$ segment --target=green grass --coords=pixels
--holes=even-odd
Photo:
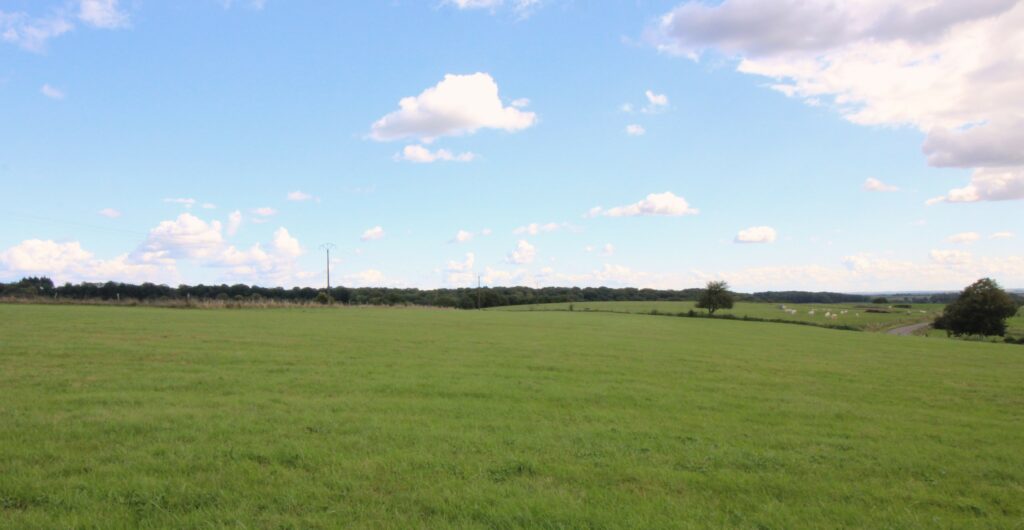
[[[942,311],[943,304],[913,304],[911,309],[897,308],[886,305],[858,304],[786,304],[737,302],[732,310],[718,310],[714,315],[732,315],[741,318],[745,316],[761,319],[776,319],[829,326],[842,325],[864,330],[877,331],[932,320]],[[650,313],[654,311],[673,314],[691,311],[705,312],[695,307],[695,302],[662,302],[658,301],[642,302],[587,302],[540,304],[501,307],[493,310],[521,311],[568,310],[571,304],[575,311],[606,311],[630,313]],[[869,307],[883,309],[889,313],[870,313],[865,310]],[[826,313],[838,314],[835,320],[826,317]],[[793,315],[781,307],[797,311]]]
[[[1020,309],[1015,316],[1007,320],[1007,333],[1016,337],[1024,338],[1024,309]]]
[[[431,528],[454,527],[639,528],[1021,528],[1024,523],[1024,350],[1019,346],[946,341],[761,323],[580,312],[473,312],[407,309],[204,310],[0,305],[0,528]]]

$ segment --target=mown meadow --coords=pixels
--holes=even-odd
[[[572,311],[474,311],[368,308],[197,310],[88,306],[0,305],[0,528],[513,528],[1011,528],[1024,526],[1024,350],[1018,346],[905,337],[766,323]]]
[[[856,304],[852,303],[830,304],[811,303],[799,304],[786,304],[755,302],[736,302],[732,309],[722,309],[716,312],[716,316],[748,317],[753,319],[789,321],[827,326],[848,326],[852,328],[870,331],[877,331],[932,320],[943,311],[943,304],[909,304],[910,308],[889,304]],[[501,307],[489,310],[522,311],[596,311],[645,314],[656,313],[672,315],[693,311],[701,315],[707,312],[696,307],[696,301],[616,301],[611,302],[586,302],[539,304]]]

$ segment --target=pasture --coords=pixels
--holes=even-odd
[[[834,325],[843,325],[867,331],[878,331],[915,323],[932,320],[943,311],[943,304],[911,304],[911,308],[901,308],[888,304],[786,304],[755,302],[736,302],[732,309],[723,309],[716,312],[716,316],[731,315],[741,319],[745,316],[758,319],[791,321],[825,326]],[[524,305],[496,308],[491,310],[524,311],[568,311],[571,305],[574,311],[599,311],[648,314],[654,312],[669,314],[685,313],[692,310],[699,313],[706,312],[696,308],[696,301],[624,301],[620,302],[582,302]]]
[[[0,305],[0,528],[514,528],[1014,528],[1024,526],[1024,351],[1018,346],[881,335],[766,323],[567,311],[468,311],[370,308],[211,310],[65,306]]]

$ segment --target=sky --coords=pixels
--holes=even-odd
[[[492,285],[688,288],[721,279],[740,291],[801,289],[859,292],[959,289],[981,276],[993,277],[1007,287],[1024,288],[1024,0],[858,0],[731,0],[717,1],[447,0],[352,2],[260,0],[0,0],[0,282],[41,274],[62,282],[96,281],[321,286],[328,266],[323,246],[329,243],[332,284],[424,288]]]

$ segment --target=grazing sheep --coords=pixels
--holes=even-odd
[[[816,310],[812,309],[808,311],[808,315],[812,315],[812,317],[815,313],[815,311]]]

